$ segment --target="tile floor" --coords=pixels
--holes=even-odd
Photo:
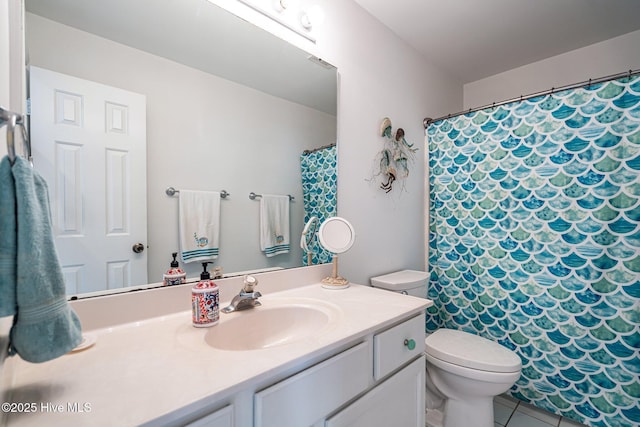
[[[494,398],[494,415],[495,427],[585,427],[584,425],[577,422],[545,411],[506,395],[502,395]]]

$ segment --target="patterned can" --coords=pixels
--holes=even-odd
[[[202,280],[192,288],[192,318],[193,326],[198,327],[209,327],[217,324],[219,320],[219,287],[211,280]]]
[[[169,286],[178,285],[186,283],[186,273],[180,268],[170,268],[163,276],[163,286]]]

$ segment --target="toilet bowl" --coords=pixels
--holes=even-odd
[[[426,381],[426,423],[428,427],[494,427],[493,398],[509,389],[520,377],[522,364],[519,356],[510,350],[491,340],[463,331],[447,329],[439,329],[425,338],[425,353],[427,370]],[[410,270],[401,271],[371,278],[371,286],[406,294],[426,298],[427,293],[428,273]]]
[[[427,375],[426,406],[428,427],[494,427],[493,398],[509,389],[519,379],[521,372],[521,360],[515,353],[492,341],[470,333],[456,330],[440,329],[425,338]]]

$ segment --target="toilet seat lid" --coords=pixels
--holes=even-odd
[[[494,341],[463,331],[448,329],[440,329],[425,338],[426,352],[430,355],[446,362],[469,368],[493,372],[515,372],[521,369],[522,364],[518,355]]]

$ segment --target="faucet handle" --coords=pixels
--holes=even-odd
[[[223,269],[221,266],[217,266],[211,271],[212,279],[222,279],[223,277]]]
[[[244,277],[244,281],[243,292],[246,293],[252,293],[254,292],[254,288],[258,285],[258,283],[257,279],[253,276],[249,275],[245,275]]]

